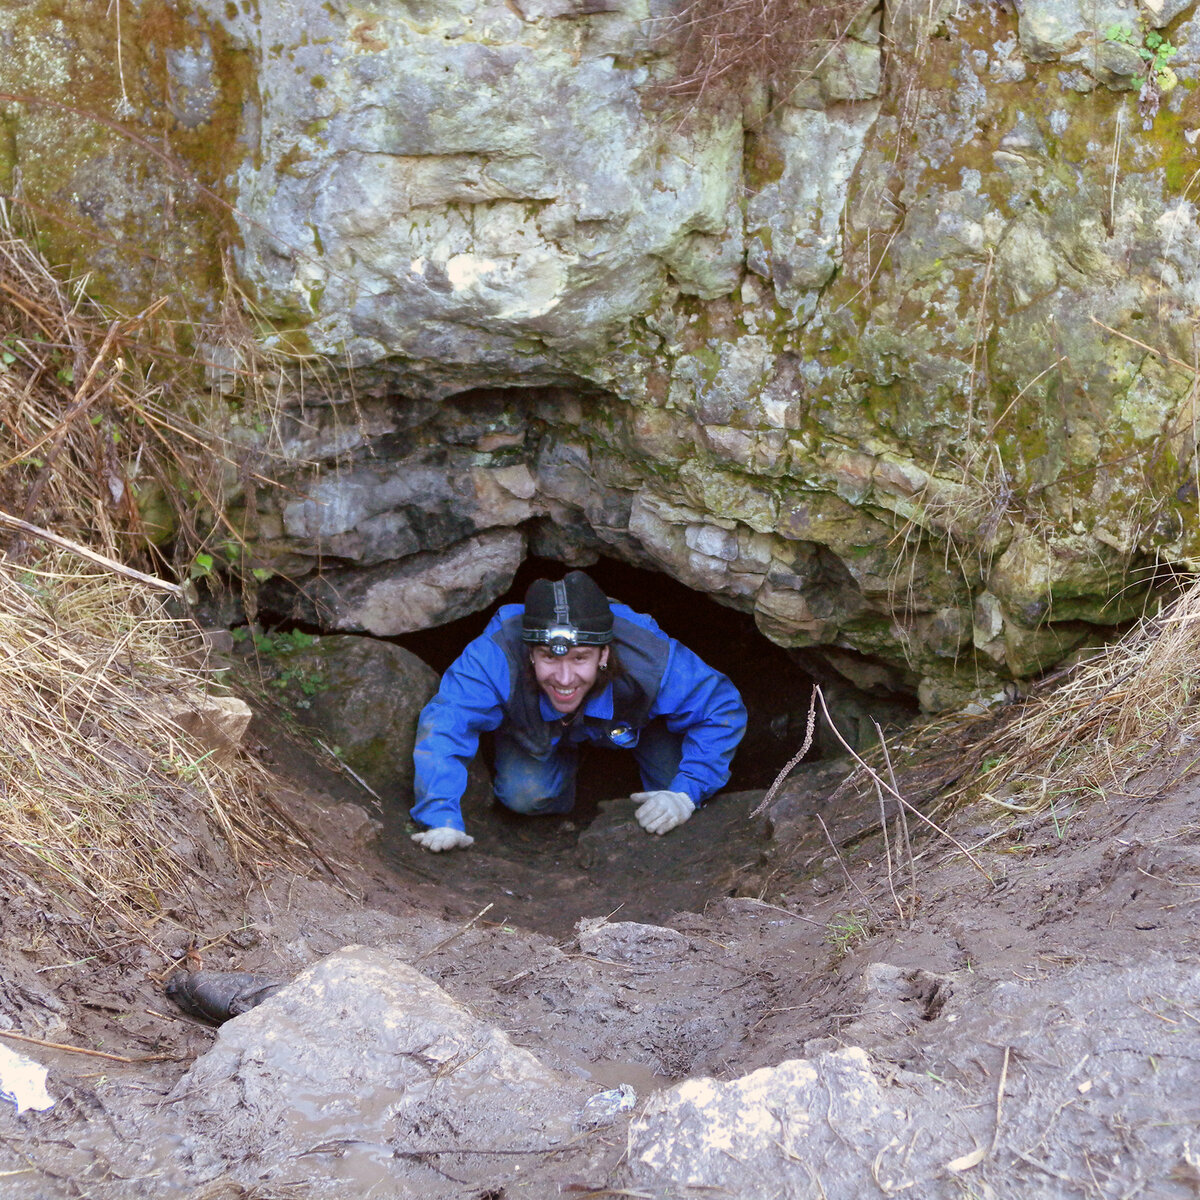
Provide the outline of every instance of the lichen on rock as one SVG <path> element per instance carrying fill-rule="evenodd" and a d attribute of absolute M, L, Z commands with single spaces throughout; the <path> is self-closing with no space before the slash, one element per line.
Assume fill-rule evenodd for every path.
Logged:
<path fill-rule="evenodd" d="M 171 279 L 191 314 L 214 313 L 223 297 L 222 239 L 232 233 L 236 281 L 254 300 L 263 343 L 323 356 L 326 394 L 285 397 L 283 492 L 255 495 L 253 561 L 297 580 L 297 594 L 279 600 L 340 630 L 391 634 L 486 607 L 531 549 L 579 565 L 602 553 L 661 570 L 748 613 L 781 645 L 823 648 L 831 664 L 878 660 L 934 705 L 1040 673 L 1078 644 L 1105 636 L 1152 598 L 1156 565 L 1198 562 L 1191 342 L 1200 265 L 1200 223 L 1179 149 L 1200 137 L 1196 22 L 1175 2 L 1138 13 L 1041 0 L 1014 12 L 908 3 L 869 13 L 785 95 L 718 93 L 674 111 L 655 90 L 674 68 L 658 4 L 585 5 L 469 0 L 369 13 L 340 5 L 166 5 L 124 4 L 117 61 L 79 7 L 16 6 L 0 81 L 8 92 L 4 169 L 54 215 L 47 237 L 59 257 L 92 268 L 97 291 L 136 308 Z M 1153 30 L 1168 31 L 1176 87 L 1129 90 Z"/>

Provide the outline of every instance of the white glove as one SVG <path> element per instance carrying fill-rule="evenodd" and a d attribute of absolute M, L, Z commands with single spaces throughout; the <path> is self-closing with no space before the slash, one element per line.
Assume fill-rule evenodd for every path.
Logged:
<path fill-rule="evenodd" d="M 686 821 L 695 810 L 695 805 L 689 796 L 680 792 L 662 790 L 632 794 L 631 798 L 638 806 L 635 813 L 637 820 L 648 833 L 662 835 Z"/>
<path fill-rule="evenodd" d="M 411 839 L 428 851 L 436 853 L 458 848 L 465 848 L 474 844 L 474 837 L 451 827 L 436 827 L 411 835 Z"/>

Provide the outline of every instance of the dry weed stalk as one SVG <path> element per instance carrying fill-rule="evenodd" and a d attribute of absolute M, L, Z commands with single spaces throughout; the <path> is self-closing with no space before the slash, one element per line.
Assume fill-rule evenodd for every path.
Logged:
<path fill-rule="evenodd" d="M 164 565 L 153 545 L 174 536 L 176 565 L 187 565 L 202 551 L 242 547 L 247 532 L 229 519 L 230 501 L 268 483 L 263 461 L 280 442 L 277 433 L 283 375 L 282 362 L 267 364 L 233 297 L 213 326 L 192 331 L 223 364 L 219 372 L 236 379 L 241 394 L 235 406 L 205 383 L 218 366 L 177 345 L 181 331 L 160 316 L 163 300 L 132 316 L 112 317 L 87 298 L 84 281 L 65 281 L 49 268 L 11 220 L 8 206 L 0 200 L 0 509 L 126 560 L 142 553 Z"/>
<path fill-rule="evenodd" d="M 1046 813 L 1060 826 L 1081 804 L 1101 797 L 1122 804 L 1153 798 L 1190 777 L 1200 766 L 1200 692 L 1195 665 L 1200 659 L 1200 580 L 1188 584 L 1168 607 L 1144 618 L 1123 638 L 1039 682 L 1025 701 L 990 714 L 945 715 L 906 735 L 901 773 L 905 792 L 922 796 L 925 809 L 933 815 L 982 799 L 1002 812 L 1029 815 Z M 866 786 L 872 774 L 861 768 L 843 787 Z"/>
<path fill-rule="evenodd" d="M 295 841 L 264 805 L 265 770 L 246 758 L 222 765 L 172 721 L 170 709 L 198 705 L 213 681 L 196 663 L 199 631 L 167 614 L 162 597 L 141 583 L 88 565 L 67 552 L 56 552 L 34 564 L 0 563 L 0 855 L 14 859 L 21 876 L 52 892 L 67 892 L 83 910 L 101 910 L 131 923 L 170 904 L 187 906 L 188 889 L 203 889 L 212 871 L 254 857 L 286 858 Z"/>

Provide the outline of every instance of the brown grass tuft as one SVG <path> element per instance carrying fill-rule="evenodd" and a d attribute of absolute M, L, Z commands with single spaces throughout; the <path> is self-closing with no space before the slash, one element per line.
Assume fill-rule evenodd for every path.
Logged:
<path fill-rule="evenodd" d="M 127 922 L 185 903 L 188 891 L 257 857 L 295 857 L 296 840 L 271 813 L 263 800 L 270 776 L 248 757 L 224 763 L 177 726 L 170 712 L 202 706 L 215 687 L 211 674 L 200 664 L 203 642 L 194 624 L 170 616 L 160 595 L 142 583 L 91 566 L 67 552 L 58 551 L 36 562 L 18 564 L 0 559 L 0 855 L 14 858 L 19 873 L 47 890 L 70 895 L 76 908 L 102 910 Z"/>
<path fill-rule="evenodd" d="M 278 378 L 268 379 L 245 348 L 254 340 L 230 316 L 202 334 L 230 365 L 221 378 L 238 382 L 237 403 L 209 385 L 215 372 L 192 352 L 176 349 L 177 329 L 159 321 L 157 304 L 131 317 L 106 314 L 88 299 L 83 281 L 61 280 L 12 226 L 0 203 L 0 507 L 9 518 L 84 547 L 78 552 L 0 527 L 0 890 L 49 912 L 74 911 L 86 929 L 99 915 L 126 925 L 141 940 L 167 908 L 196 912 L 189 898 L 265 859 L 304 871 L 312 863 L 300 835 L 273 806 L 269 773 L 244 754 L 222 762 L 175 724 L 170 712 L 205 707 L 205 698 L 221 691 L 217 676 L 203 665 L 201 637 L 194 623 L 169 611 L 161 592 L 119 570 L 135 562 L 157 576 L 173 574 L 172 564 L 154 542 L 169 535 L 182 570 L 208 547 L 228 561 L 244 533 L 229 517 L 231 499 L 251 492 L 260 463 L 243 450 L 238 424 L 271 422 Z"/>
<path fill-rule="evenodd" d="M 1037 812 L 1072 806 L 1100 795 L 1118 803 L 1145 799 L 1181 782 L 1200 766 L 1200 685 L 1195 668 L 1200 659 L 1200 583 L 1193 583 L 1159 614 L 1145 617 L 1129 634 L 1070 669 L 1048 690 L 1014 709 L 997 730 L 975 748 L 982 774 L 960 786 L 953 795 L 982 796 L 1008 811 Z"/>
<path fill-rule="evenodd" d="M 165 298 L 132 316 L 107 313 L 87 298 L 86 280 L 65 280 L 46 265 L 31 244 L 32 231 L 15 228 L 6 204 L 0 200 L 0 508 L 17 517 L 146 567 L 187 569 L 201 554 L 241 567 L 255 489 L 269 483 L 270 432 L 277 428 L 285 372 L 265 362 L 234 295 L 211 325 L 183 330 L 161 316 Z"/>
<path fill-rule="evenodd" d="M 1200 607 L 1200 581 L 1189 582 L 1164 609 L 1145 617 L 1123 638 L 1037 683 L 1028 699 L 991 713 L 941 717 L 906 735 L 892 753 L 904 755 L 899 788 L 932 815 L 979 800 L 999 812 L 1026 816 L 1044 814 L 1060 828 L 1081 805 L 1100 798 L 1121 806 L 1144 801 L 1175 787 L 1200 769 Z M 860 768 L 843 786 L 868 786 L 868 773 Z"/>

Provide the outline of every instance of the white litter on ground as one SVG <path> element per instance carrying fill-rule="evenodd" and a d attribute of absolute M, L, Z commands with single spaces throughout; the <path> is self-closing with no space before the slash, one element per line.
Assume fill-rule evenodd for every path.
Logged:
<path fill-rule="evenodd" d="M 46 1089 L 47 1069 L 34 1061 L 0 1044 L 0 1098 L 14 1102 L 18 1115 L 30 1108 L 40 1111 L 48 1110 L 55 1102 Z"/>

